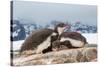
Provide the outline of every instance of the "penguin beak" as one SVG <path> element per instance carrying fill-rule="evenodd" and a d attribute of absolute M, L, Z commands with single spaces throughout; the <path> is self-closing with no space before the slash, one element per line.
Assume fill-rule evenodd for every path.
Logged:
<path fill-rule="evenodd" d="M 69 29 L 70 27 L 67 23 L 65 26 L 65 29 Z"/>
<path fill-rule="evenodd" d="M 64 28 L 64 31 L 67 31 L 70 27 L 67 23 Z"/>

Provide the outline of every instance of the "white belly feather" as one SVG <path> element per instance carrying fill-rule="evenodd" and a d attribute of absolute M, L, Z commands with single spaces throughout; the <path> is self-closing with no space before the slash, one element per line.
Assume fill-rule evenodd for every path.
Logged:
<path fill-rule="evenodd" d="M 37 53 L 42 53 L 43 50 L 48 48 L 51 44 L 51 36 L 56 36 L 57 34 L 56 33 L 52 33 L 50 36 L 49 35 L 45 41 L 44 41 L 37 47 L 36 52 Z"/>
<path fill-rule="evenodd" d="M 84 42 L 77 40 L 70 38 L 63 38 L 65 37 L 61 38 L 60 42 L 63 42 L 67 40 L 71 42 L 69 43 L 71 43 L 73 47 L 83 47 L 84 46 Z"/>
<path fill-rule="evenodd" d="M 51 38 L 50 40 L 50 35 L 46 40 L 41 43 L 37 48 L 36 53 L 42 53 L 43 50 L 49 47 L 51 43 L 50 42 Z"/>

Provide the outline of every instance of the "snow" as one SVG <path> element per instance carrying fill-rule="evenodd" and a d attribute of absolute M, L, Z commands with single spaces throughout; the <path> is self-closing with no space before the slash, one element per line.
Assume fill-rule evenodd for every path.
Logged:
<path fill-rule="evenodd" d="M 90 33 L 88 34 L 81 34 L 85 37 L 86 37 L 88 43 L 91 44 L 97 44 L 97 36 L 98 38 L 97 33 L 92 34 L 94 33 Z"/>
<path fill-rule="evenodd" d="M 15 41 L 11 42 L 13 43 L 13 50 L 16 51 L 14 50 L 19 50 L 21 46 L 24 41 L 25 40 L 21 40 L 19 41 Z"/>
<path fill-rule="evenodd" d="M 14 31 L 13 33 L 13 37 L 17 37 L 18 35 L 17 31 Z"/>
<path fill-rule="evenodd" d="M 21 31 L 21 29 L 17 29 L 17 30 L 13 32 L 13 37 L 17 37 L 19 32 Z"/>
<path fill-rule="evenodd" d="M 93 34 L 94 33 L 90 33 L 86 34 L 81 34 L 86 37 L 88 43 L 91 44 L 97 44 L 97 33 Z M 21 40 L 19 41 L 13 41 L 13 48 L 14 52 L 15 50 L 19 50 L 21 46 L 24 41 L 25 40 Z"/>
<path fill-rule="evenodd" d="M 13 28 L 17 26 L 16 24 L 13 24 Z"/>

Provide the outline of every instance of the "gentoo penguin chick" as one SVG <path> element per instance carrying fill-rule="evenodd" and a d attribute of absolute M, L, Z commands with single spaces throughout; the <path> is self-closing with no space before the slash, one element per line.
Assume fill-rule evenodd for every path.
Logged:
<path fill-rule="evenodd" d="M 61 42 L 59 41 L 61 40 L 57 40 L 53 42 L 52 45 L 52 49 L 53 51 L 57 51 L 61 50 L 68 49 L 67 45 L 71 43 L 69 41 Z"/>
<path fill-rule="evenodd" d="M 59 23 L 58 26 L 57 24 L 54 30 L 50 29 L 43 29 L 37 30 L 33 32 L 28 36 L 24 42 L 21 47 L 20 54 L 22 54 L 29 51 L 33 51 L 34 50 L 36 54 L 41 53 L 45 53 L 49 51 L 52 51 L 52 42 L 56 40 L 57 40 L 58 36 L 65 30 L 66 26 L 67 25 L 63 23 Z"/>
<path fill-rule="evenodd" d="M 52 45 L 52 49 L 55 51 L 61 50 L 66 48 L 70 49 L 68 48 L 79 48 L 84 47 L 87 43 L 86 38 L 79 33 L 75 32 L 64 32 L 59 36 L 59 40 L 54 41 Z M 62 48 L 62 46 L 63 46 L 63 47 Z"/>

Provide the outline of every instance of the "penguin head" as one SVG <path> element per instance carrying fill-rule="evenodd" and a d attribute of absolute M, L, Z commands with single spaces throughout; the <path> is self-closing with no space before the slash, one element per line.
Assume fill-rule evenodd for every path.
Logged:
<path fill-rule="evenodd" d="M 56 25 L 55 29 L 58 33 L 59 35 L 63 33 L 65 29 L 69 28 L 68 27 L 68 24 L 62 23 L 60 23 Z"/>

